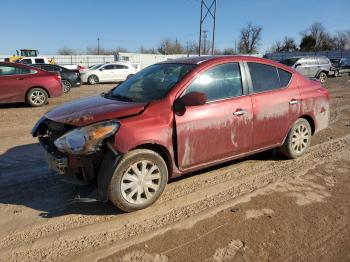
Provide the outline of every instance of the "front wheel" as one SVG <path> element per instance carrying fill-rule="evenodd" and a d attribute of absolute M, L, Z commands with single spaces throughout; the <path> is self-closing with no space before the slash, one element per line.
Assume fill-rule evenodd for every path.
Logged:
<path fill-rule="evenodd" d="M 70 92 L 72 86 L 70 82 L 67 80 L 62 80 L 62 84 L 64 89 L 64 92 L 65 94 Z"/>
<path fill-rule="evenodd" d="M 137 149 L 126 154 L 115 169 L 108 188 L 108 198 L 118 208 L 126 212 L 130 212 L 142 209 L 147 207 L 154 203 L 157 200 L 164 190 L 168 180 L 168 169 L 164 160 L 160 155 L 153 151 L 145 149 Z"/>
<path fill-rule="evenodd" d="M 327 74 L 325 72 L 321 72 L 319 75 L 319 77 L 318 77 L 321 83 L 325 83 L 327 80 Z"/>
<path fill-rule="evenodd" d="M 311 131 L 312 133 L 311 127 L 309 123 L 306 119 L 300 118 L 295 122 L 288 135 L 284 143 L 281 148 L 281 152 L 287 157 L 292 159 L 297 158 L 301 156 L 305 153 L 311 142 Z"/>

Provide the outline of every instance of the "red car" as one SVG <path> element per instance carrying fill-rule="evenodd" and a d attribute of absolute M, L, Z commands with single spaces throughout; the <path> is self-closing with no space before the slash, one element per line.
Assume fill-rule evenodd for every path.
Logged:
<path fill-rule="evenodd" d="M 48 98 L 60 96 L 63 94 L 63 89 L 60 75 L 22 64 L 12 63 L 0 62 L 0 104 L 7 103 L 22 102 L 26 102 L 31 106 L 37 107 L 44 105 L 48 102 Z"/>
<path fill-rule="evenodd" d="M 319 82 L 306 79 L 296 71 L 279 63 L 259 58 L 240 56 L 229 56 L 225 57 L 201 57 L 168 61 L 149 66 L 107 93 L 79 100 L 59 107 L 51 111 L 41 118 L 32 131 L 33 135 L 38 137 L 47 154 L 49 165 L 63 176 L 85 184 L 96 182 L 100 196 L 104 201 L 108 199 L 121 209 L 128 212 L 144 208 L 155 202 L 163 191 L 169 179 L 210 166 L 273 148 L 279 148 L 284 155 L 290 158 L 296 158 L 302 156 L 310 144 L 312 134 L 328 126 L 330 109 L 328 92 Z"/>

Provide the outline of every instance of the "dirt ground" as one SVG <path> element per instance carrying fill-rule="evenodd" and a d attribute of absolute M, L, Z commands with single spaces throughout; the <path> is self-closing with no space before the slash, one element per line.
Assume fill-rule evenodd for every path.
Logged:
<path fill-rule="evenodd" d="M 83 86 L 60 98 L 52 99 L 47 107 L 32 109 L 23 105 L 0 106 L 0 261 L 165 261 L 350 261 L 350 77 L 329 79 L 326 85 L 331 95 L 331 122 L 329 127 L 314 136 L 311 148 L 304 157 L 294 160 L 286 160 L 273 150 L 201 171 L 170 182 L 162 196 L 154 205 L 144 210 L 128 214 L 119 211 L 111 205 L 98 202 L 91 198 L 95 193 L 94 189 L 74 186 L 62 182 L 59 176 L 48 170 L 36 140 L 30 137 L 30 130 L 35 123 L 47 110 L 64 102 L 109 90 L 113 85 Z"/>

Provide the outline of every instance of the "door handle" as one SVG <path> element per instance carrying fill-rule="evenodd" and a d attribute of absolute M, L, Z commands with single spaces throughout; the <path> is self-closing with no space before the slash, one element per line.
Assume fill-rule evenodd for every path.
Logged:
<path fill-rule="evenodd" d="M 298 104 L 299 102 L 299 101 L 295 99 L 291 99 L 289 103 L 291 105 Z"/>
<path fill-rule="evenodd" d="M 24 78 L 16 78 L 16 80 L 24 80 Z"/>
<path fill-rule="evenodd" d="M 245 110 L 241 109 L 237 109 L 233 114 L 233 115 L 238 116 L 244 115 L 246 112 Z"/>

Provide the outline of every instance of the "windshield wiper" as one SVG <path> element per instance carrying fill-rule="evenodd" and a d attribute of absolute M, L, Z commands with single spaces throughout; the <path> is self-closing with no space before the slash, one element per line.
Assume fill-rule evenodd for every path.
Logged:
<path fill-rule="evenodd" d="M 111 98 L 114 98 L 122 101 L 133 102 L 133 99 L 126 96 L 121 95 L 117 94 L 109 94 L 110 99 Z"/>

